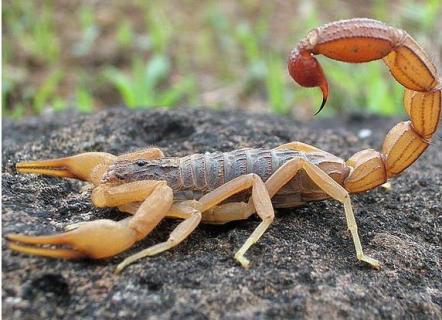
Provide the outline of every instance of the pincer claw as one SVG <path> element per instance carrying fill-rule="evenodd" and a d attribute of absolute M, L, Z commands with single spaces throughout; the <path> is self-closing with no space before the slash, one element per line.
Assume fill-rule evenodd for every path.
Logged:
<path fill-rule="evenodd" d="M 16 168 L 17 172 L 22 173 L 42 174 L 51 176 L 55 176 L 69 178 L 74 178 L 91 182 L 97 185 L 101 180 L 103 174 L 109 165 L 114 161 L 116 157 L 110 154 L 102 152 L 90 152 L 69 157 L 46 160 L 30 161 L 20 162 L 16 164 Z"/>
<path fill-rule="evenodd" d="M 8 244 L 12 250 L 25 253 L 56 258 L 73 259 L 87 257 L 97 259 L 109 257 L 117 254 L 129 248 L 136 240 L 136 232 L 128 227 L 126 221 L 116 222 L 104 219 L 80 224 L 76 229 L 68 232 L 46 236 L 29 236 L 17 234 L 12 234 L 6 235 L 6 239 L 12 242 Z"/>

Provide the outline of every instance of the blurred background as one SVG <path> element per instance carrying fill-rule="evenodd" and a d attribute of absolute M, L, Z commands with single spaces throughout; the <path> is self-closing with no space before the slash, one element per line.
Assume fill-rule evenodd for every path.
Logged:
<path fill-rule="evenodd" d="M 300 0 L 296 1 L 267 1 L 235 0 L 213 1 L 184 0 L 158 1 L 136 0 L 56 0 L 50 1 L 4 0 L 3 5 L 3 75 L 2 100 L 3 116 L 17 119 L 26 116 L 59 111 L 72 108 L 82 112 L 91 112 L 109 107 L 125 105 L 129 108 L 151 108 L 155 107 L 198 106 L 270 112 L 292 116 L 300 120 L 308 120 L 320 104 L 321 96 L 319 89 L 303 89 L 293 83 L 287 73 L 286 62 L 289 52 L 310 29 L 334 20 L 355 17 L 370 17 L 407 30 L 425 49 L 439 68 L 442 56 L 442 0 L 414 1 L 409 0 L 339 1 Z M 402 113 L 402 89 L 390 76 L 386 67 L 380 62 L 358 65 L 350 65 L 319 57 L 330 83 L 331 97 L 321 116 L 356 110 L 386 115 Z"/>

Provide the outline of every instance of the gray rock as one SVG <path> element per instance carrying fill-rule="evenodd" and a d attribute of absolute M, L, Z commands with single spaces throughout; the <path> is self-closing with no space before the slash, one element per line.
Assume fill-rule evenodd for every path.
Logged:
<path fill-rule="evenodd" d="M 259 242 L 250 249 L 247 256 L 252 262 L 251 269 L 245 270 L 234 261 L 233 255 L 257 225 L 257 217 L 220 226 L 202 225 L 182 244 L 170 251 L 132 265 L 120 275 L 113 274 L 114 267 L 125 257 L 165 239 L 177 222 L 165 221 L 149 236 L 121 255 L 101 261 L 84 260 L 75 262 L 28 256 L 10 252 L 3 241 L 3 317 L 10 319 L 109 319 L 119 318 L 134 319 L 176 319 L 325 318 L 388 319 L 411 318 L 441 318 L 442 290 L 441 259 L 442 140 L 436 137 L 431 147 L 415 164 L 399 177 L 391 181 L 392 189 L 381 188 L 353 196 L 360 233 L 366 252 L 382 262 L 382 270 L 376 271 L 356 261 L 352 241 L 346 229 L 342 205 L 334 201 L 326 201 L 291 210 L 279 210 L 275 222 Z M 13 165 L 20 160 L 52 158 L 89 151 L 104 151 L 119 154 L 152 145 L 161 147 L 168 156 L 218 150 L 226 151 L 242 147 L 270 147 L 296 140 L 312 144 L 345 158 L 357 151 L 370 147 L 379 148 L 387 131 L 399 120 L 362 116 L 354 116 L 337 119 L 317 120 L 307 125 L 269 115 L 192 109 L 136 111 L 117 109 L 92 115 L 60 114 L 45 118 L 30 118 L 15 124 L 3 119 L 3 214 L 3 233 L 20 232 L 31 234 L 45 234 L 61 231 L 66 224 L 103 218 L 121 219 L 124 215 L 115 210 L 94 208 L 89 201 L 91 187 L 78 181 L 31 175 L 17 175 Z M 357 135 L 364 127 L 373 133 L 362 138 Z"/>

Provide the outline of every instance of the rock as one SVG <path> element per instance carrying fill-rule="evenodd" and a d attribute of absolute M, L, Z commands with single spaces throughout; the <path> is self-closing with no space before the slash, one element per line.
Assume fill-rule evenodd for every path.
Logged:
<path fill-rule="evenodd" d="M 442 140 L 436 138 L 426 153 L 401 176 L 393 180 L 391 189 L 379 188 L 352 197 L 365 251 L 382 262 L 382 270 L 376 271 L 356 261 L 352 241 L 346 230 L 342 205 L 334 201 L 313 203 L 301 208 L 278 211 L 276 221 L 258 243 L 247 254 L 252 263 L 250 270 L 243 269 L 233 259 L 234 253 L 258 224 L 257 217 L 221 226 L 202 225 L 182 244 L 170 251 L 132 265 L 120 275 L 113 274 L 114 267 L 125 257 L 165 239 L 177 222 L 165 221 L 150 235 L 127 252 L 103 261 L 62 261 L 13 253 L 3 244 L 3 317 L 9 319 L 36 318 L 99 319 L 191 318 L 195 319 L 218 318 L 228 319 L 275 318 L 441 318 L 442 290 L 441 258 Z M 220 112 L 198 109 L 132 111 L 117 108 L 92 115 L 57 114 L 48 118 L 32 118 L 16 123 L 3 119 L 3 233 L 20 232 L 31 234 L 44 234 L 60 231 L 66 224 L 103 218 L 121 219 L 124 215 L 115 210 L 94 208 L 89 201 L 91 188 L 80 181 L 31 175 L 17 175 L 13 167 L 16 162 L 22 160 L 51 158 L 89 151 L 104 151 L 118 154 L 154 145 L 163 149 L 168 156 L 218 150 L 225 151 L 243 147 L 274 147 L 289 141 L 300 140 L 346 158 L 357 151 L 369 147 L 379 148 L 387 131 L 399 120 L 363 116 L 318 120 L 307 125 L 269 115 L 228 111 Z M 361 127 L 371 131 L 371 136 L 357 137 Z"/>

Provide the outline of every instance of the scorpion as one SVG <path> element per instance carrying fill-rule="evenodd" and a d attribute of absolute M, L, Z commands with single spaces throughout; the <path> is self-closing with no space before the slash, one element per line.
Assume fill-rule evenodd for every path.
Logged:
<path fill-rule="evenodd" d="M 94 185 L 90 200 L 97 207 L 116 207 L 122 212 L 132 214 L 118 222 L 106 219 L 77 223 L 66 227 L 66 232 L 47 236 L 32 236 L 17 234 L 5 235 L 10 249 L 23 253 L 65 259 L 91 258 L 98 259 L 114 256 L 130 248 L 134 243 L 143 239 L 165 218 L 181 219 L 166 241 L 143 250 L 123 260 L 116 268 L 117 272 L 141 258 L 158 254 L 176 246 L 188 237 L 201 222 L 219 224 L 245 219 L 256 213 L 262 220 L 235 255 L 235 259 L 244 267 L 250 266 L 245 255 L 249 248 L 258 241 L 274 220 L 274 208 L 298 207 L 308 202 L 332 198 L 343 204 L 347 227 L 352 237 L 357 259 L 376 269 L 380 267 L 380 262 L 364 253 L 360 240 L 349 194 L 366 191 L 381 185 L 407 168 L 427 149 L 439 123 L 442 104 L 442 83 L 435 66 L 426 53 L 408 33 L 375 20 L 364 17 L 333 22 L 314 29 L 292 50 L 288 60 L 288 73 L 302 87 L 320 87 L 323 97 L 319 111 L 325 106 L 329 93 L 328 82 L 320 65 L 315 56 L 320 54 L 335 60 L 352 63 L 360 63 L 382 59 L 395 79 L 405 87 L 403 102 L 410 121 L 400 122 L 388 132 L 380 152 L 371 148 L 358 152 L 346 161 L 313 146 L 299 142 L 291 142 L 272 149 L 242 149 L 224 153 L 220 152 L 197 154 L 181 157 L 165 157 L 161 150 L 154 147 L 118 156 L 103 152 L 91 152 L 50 160 L 20 162 L 16 164 L 16 172 L 39 174 L 84 180 Z"/>

